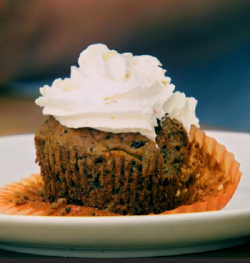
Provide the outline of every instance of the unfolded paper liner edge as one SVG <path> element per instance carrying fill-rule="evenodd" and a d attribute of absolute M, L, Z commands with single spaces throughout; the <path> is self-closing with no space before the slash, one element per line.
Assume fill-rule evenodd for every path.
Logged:
<path fill-rule="evenodd" d="M 217 142 L 214 138 L 207 136 L 204 131 L 195 128 L 191 126 L 190 137 L 191 142 L 195 140 L 199 143 L 201 147 L 204 147 L 204 142 L 206 147 L 209 148 L 210 145 L 208 145 L 205 143 L 210 142 L 213 145 L 211 149 L 211 154 L 217 149 L 216 153 L 217 153 L 217 161 L 223 165 L 223 161 L 225 165 L 225 172 L 230 174 L 230 176 L 233 182 L 232 185 L 227 188 L 225 192 L 218 195 L 219 196 L 209 198 L 203 202 L 197 202 L 193 204 L 189 205 L 181 206 L 173 210 L 163 212 L 160 215 L 176 214 L 181 213 L 208 212 L 206 211 L 217 211 L 223 209 L 229 202 L 233 196 L 237 188 L 241 178 L 242 173 L 239 169 L 241 164 L 235 160 L 235 156 L 232 152 L 227 151 L 225 146 Z M 229 164 L 225 163 L 225 159 L 227 152 L 232 158 Z M 219 150 L 219 154 L 217 151 Z"/>

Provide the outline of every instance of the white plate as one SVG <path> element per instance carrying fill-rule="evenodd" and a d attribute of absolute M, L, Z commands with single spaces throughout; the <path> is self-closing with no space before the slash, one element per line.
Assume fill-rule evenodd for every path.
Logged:
<path fill-rule="evenodd" d="M 208 134 L 227 146 L 228 150 L 234 152 L 243 172 L 243 176 L 235 195 L 227 207 L 221 211 L 201 213 L 158 216 L 134 216 L 128 217 L 76 218 L 17 216 L 0 215 L 0 248 L 12 251 L 45 255 L 58 256 L 111 257 L 138 257 L 171 255 L 202 252 L 234 246 L 250 240 L 250 163 L 248 158 L 250 146 L 250 134 L 209 131 Z M 35 164 L 35 153 L 32 135 L 0 137 L 0 186 L 23 177 L 27 177 L 30 173 L 40 171 Z"/>

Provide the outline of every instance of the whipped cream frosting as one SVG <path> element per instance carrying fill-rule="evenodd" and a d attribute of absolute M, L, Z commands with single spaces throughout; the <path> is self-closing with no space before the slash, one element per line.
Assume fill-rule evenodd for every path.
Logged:
<path fill-rule="evenodd" d="M 90 46 L 80 54 L 78 61 L 79 67 L 72 66 L 70 78 L 60 79 L 56 79 L 53 83 L 51 87 L 47 85 L 40 89 L 41 96 L 35 101 L 37 105 L 43 107 L 43 115 L 51 115 L 63 125 L 72 128 L 89 127 L 108 132 L 120 133 L 123 132 L 138 132 L 152 140 L 155 140 L 156 135 L 154 127 L 157 127 L 157 119 L 161 120 L 166 114 L 181 121 L 188 133 L 192 124 L 199 128 L 199 121 L 195 115 L 195 109 L 197 102 L 194 98 L 186 98 L 184 93 L 174 92 L 175 86 L 171 83 L 171 79 L 165 75 L 166 70 L 162 69 L 161 64 L 157 58 L 148 55 L 134 56 L 130 53 L 119 54 L 117 51 L 108 49 L 107 45 L 101 44 L 95 44 Z"/>

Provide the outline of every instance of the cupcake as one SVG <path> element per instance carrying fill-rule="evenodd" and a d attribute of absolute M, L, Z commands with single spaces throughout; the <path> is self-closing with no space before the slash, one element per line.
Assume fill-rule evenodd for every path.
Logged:
<path fill-rule="evenodd" d="M 42 114 L 50 116 L 39 128 L 35 134 L 36 160 L 39 164 L 44 184 L 44 196 L 46 201 L 52 203 L 63 198 L 69 204 L 106 210 L 121 215 L 135 215 L 158 214 L 183 206 L 205 201 L 223 194 L 235 183 L 234 178 L 228 171 L 227 165 L 223 159 L 218 159 L 215 144 L 211 141 L 199 130 L 199 119 L 194 115 L 197 102 L 194 98 L 187 98 L 184 93 L 174 92 L 174 86 L 157 59 L 151 56 L 134 56 L 130 53 L 120 54 L 113 50 L 109 50 L 104 44 L 96 44 L 90 46 L 81 53 L 78 62 L 80 67 L 72 67 L 70 78 L 55 80 L 51 87 L 45 86 L 39 90 L 42 96 L 36 100 L 36 104 L 44 108 Z M 236 178 L 241 178 L 239 173 Z"/>

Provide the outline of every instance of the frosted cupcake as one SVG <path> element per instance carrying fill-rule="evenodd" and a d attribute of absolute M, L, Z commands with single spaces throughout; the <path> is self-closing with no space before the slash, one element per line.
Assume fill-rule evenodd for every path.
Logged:
<path fill-rule="evenodd" d="M 221 159 L 217 155 L 218 146 L 214 140 L 209 140 L 199 129 L 199 119 L 194 115 L 197 102 L 194 98 L 188 98 L 182 93 L 174 92 L 174 86 L 156 58 L 149 56 L 134 56 L 130 53 L 120 54 L 113 50 L 109 50 L 105 45 L 98 44 L 90 46 L 79 55 L 79 67 L 72 67 L 70 78 L 55 80 L 51 87 L 47 86 L 41 88 L 41 97 L 36 100 L 36 104 L 44 108 L 42 114 L 51 116 L 42 124 L 35 134 L 35 142 L 37 159 L 44 183 L 44 192 L 47 202 L 54 202 L 63 197 L 67 203 L 88 207 L 92 207 L 124 215 L 140 215 L 153 213 L 158 214 L 168 210 L 172 210 L 184 205 L 191 205 L 200 201 L 205 202 L 211 198 L 216 199 L 233 187 L 235 192 L 235 183 L 239 181 L 238 164 L 232 157 L 229 161 L 225 161 L 226 151 Z M 236 163 L 237 176 L 229 171 L 231 162 Z"/>

